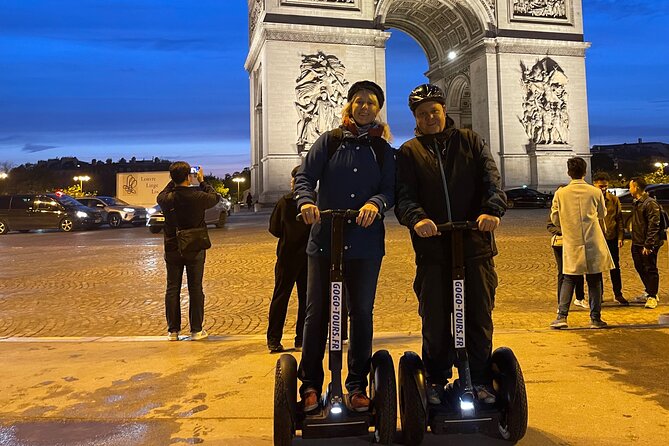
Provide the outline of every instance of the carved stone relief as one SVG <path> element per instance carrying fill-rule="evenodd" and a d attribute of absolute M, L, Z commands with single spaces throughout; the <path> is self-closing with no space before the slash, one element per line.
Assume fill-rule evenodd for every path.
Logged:
<path fill-rule="evenodd" d="M 513 16 L 516 17 L 542 18 L 557 19 L 567 19 L 567 7 L 566 0 L 513 0 Z"/>
<path fill-rule="evenodd" d="M 281 5 L 296 6 L 309 6 L 332 7 L 336 8 L 341 7 L 348 9 L 358 6 L 358 0 L 281 0 Z"/>
<path fill-rule="evenodd" d="M 264 7 L 263 0 L 254 0 L 253 6 L 251 8 L 249 14 L 249 41 L 252 41 L 253 37 L 257 24 L 258 19 Z"/>
<path fill-rule="evenodd" d="M 349 83 L 345 78 L 346 68 L 336 56 L 324 54 L 321 50 L 315 54 L 303 55 L 300 67 L 300 75 L 296 80 L 296 85 L 295 89 L 297 98 L 295 104 L 299 119 L 297 126 L 297 145 L 300 152 L 308 150 L 320 135 L 329 130 L 338 126 L 341 119 L 341 110 L 346 102 L 347 87 Z"/>
<path fill-rule="evenodd" d="M 569 117 L 567 109 L 568 95 L 566 89 L 568 79 L 561 67 L 551 58 L 545 57 L 529 69 L 521 60 L 522 80 L 521 84 L 524 92 L 523 107 L 523 116 L 518 118 L 524 127 L 527 135 L 534 144 L 567 144 L 569 135 Z"/>

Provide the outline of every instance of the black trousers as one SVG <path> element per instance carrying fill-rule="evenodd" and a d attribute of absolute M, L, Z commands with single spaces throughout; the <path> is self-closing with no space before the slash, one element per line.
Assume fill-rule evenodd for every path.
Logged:
<path fill-rule="evenodd" d="M 419 313 L 422 319 L 422 330 L 423 342 L 422 353 L 428 381 L 435 384 L 445 384 L 452 376 L 452 370 L 455 360 L 455 348 L 451 328 L 451 315 L 453 307 L 453 287 L 450 261 L 437 264 L 418 265 L 413 288 L 419 300 Z M 465 279 L 465 341 L 471 372 L 472 381 L 476 384 L 489 384 L 492 379 L 490 365 L 493 330 L 492 312 L 494 305 L 495 290 L 498 282 L 492 259 L 479 259 L 466 262 Z"/>
<path fill-rule="evenodd" d="M 559 306 L 560 300 L 560 295 L 561 291 L 564 281 L 562 251 L 563 248 L 560 246 L 554 246 L 553 249 L 557 267 L 557 301 Z M 573 276 L 572 280 L 574 281 L 574 290 L 576 299 L 581 300 L 585 299 L 584 280 L 582 275 L 578 276 Z M 570 298 L 571 301 L 571 295 Z"/>
<path fill-rule="evenodd" d="M 659 248 L 656 248 L 650 255 L 643 255 L 642 252 L 643 246 L 639 245 L 632 245 L 631 251 L 635 268 L 638 273 L 648 295 L 652 297 L 656 297 L 659 289 L 659 274 L 657 266 L 657 257 Z"/>
<path fill-rule="evenodd" d="M 294 263 L 280 259 L 277 260 L 275 267 L 275 285 L 269 309 L 269 318 L 267 333 L 267 340 L 268 344 L 275 345 L 281 342 L 289 302 L 294 286 L 297 285 L 298 309 L 296 327 L 295 344 L 301 345 L 306 311 L 307 275 L 307 261 L 305 255 L 304 259 Z"/>
<path fill-rule="evenodd" d="M 169 332 L 178 332 L 181 328 L 181 313 L 180 296 L 184 267 L 186 271 L 189 297 L 189 316 L 190 332 L 197 332 L 202 331 L 204 312 L 204 295 L 202 286 L 206 254 L 204 250 L 192 255 L 182 256 L 178 251 L 169 251 L 165 253 L 165 258 L 167 273 L 167 281 L 165 297 L 166 318 Z"/>
<path fill-rule="evenodd" d="M 615 240 L 607 240 L 607 244 L 613 260 L 615 267 L 614 269 L 610 270 L 610 275 L 614 296 L 622 296 L 622 282 L 621 277 L 619 253 L 618 240 L 614 239 Z M 602 289 L 603 292 L 603 286 Z"/>

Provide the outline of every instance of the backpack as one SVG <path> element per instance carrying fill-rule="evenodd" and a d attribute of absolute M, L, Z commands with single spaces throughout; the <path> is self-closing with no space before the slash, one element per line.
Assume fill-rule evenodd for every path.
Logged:
<path fill-rule="evenodd" d="M 388 143 L 383 138 L 375 136 L 370 136 L 371 142 L 371 146 L 380 169 L 381 170 L 383 169 L 385 150 Z M 330 136 L 327 148 L 328 150 L 328 160 L 331 159 L 334 154 L 344 140 L 344 131 L 340 128 L 336 128 L 328 132 Z"/>
<path fill-rule="evenodd" d="M 663 206 L 659 204 L 655 198 L 654 199 L 658 205 L 659 209 L 659 224 L 660 240 L 667 240 L 667 231 L 669 228 L 669 214 L 664 210 Z"/>

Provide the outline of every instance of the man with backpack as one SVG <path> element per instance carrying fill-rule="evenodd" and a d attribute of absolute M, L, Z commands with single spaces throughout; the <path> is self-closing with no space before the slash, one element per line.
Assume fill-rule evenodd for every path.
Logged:
<path fill-rule="evenodd" d="M 660 206 L 655 199 L 651 198 L 645 190 L 647 185 L 646 181 L 641 177 L 637 177 L 630 180 L 629 186 L 630 194 L 634 197 L 632 216 L 632 256 L 635 267 L 645 288 L 644 294 L 634 299 L 634 303 L 645 303 L 645 308 L 650 309 L 656 308 L 658 303 L 659 274 L 657 266 L 657 260 L 658 252 L 663 243 L 664 234 L 661 225 L 661 211 Z"/>

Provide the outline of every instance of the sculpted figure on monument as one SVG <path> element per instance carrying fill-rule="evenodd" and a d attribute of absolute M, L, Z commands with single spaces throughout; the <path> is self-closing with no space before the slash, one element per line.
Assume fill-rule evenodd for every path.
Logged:
<path fill-rule="evenodd" d="M 297 145 L 300 151 L 307 150 L 322 133 L 337 126 L 340 120 L 340 112 L 346 101 L 345 96 L 348 83 L 345 79 L 345 67 L 336 56 L 328 55 L 320 52 L 310 55 L 304 55 L 300 67 L 301 73 L 297 79 L 295 88 L 297 99 L 295 103 L 299 119 L 297 126 Z"/>
<path fill-rule="evenodd" d="M 567 108 L 567 97 L 566 86 L 568 79 L 559 65 L 550 58 L 544 58 L 536 63 L 533 67 L 527 68 L 521 61 L 522 77 L 522 83 L 525 95 L 523 102 L 523 117 L 519 119 L 525 129 L 527 135 L 534 144 L 566 144 L 568 139 L 569 119 Z"/>
<path fill-rule="evenodd" d="M 536 17 L 557 18 L 567 18 L 566 13 L 566 0 L 513 0 L 513 10 L 514 16 Z"/>

